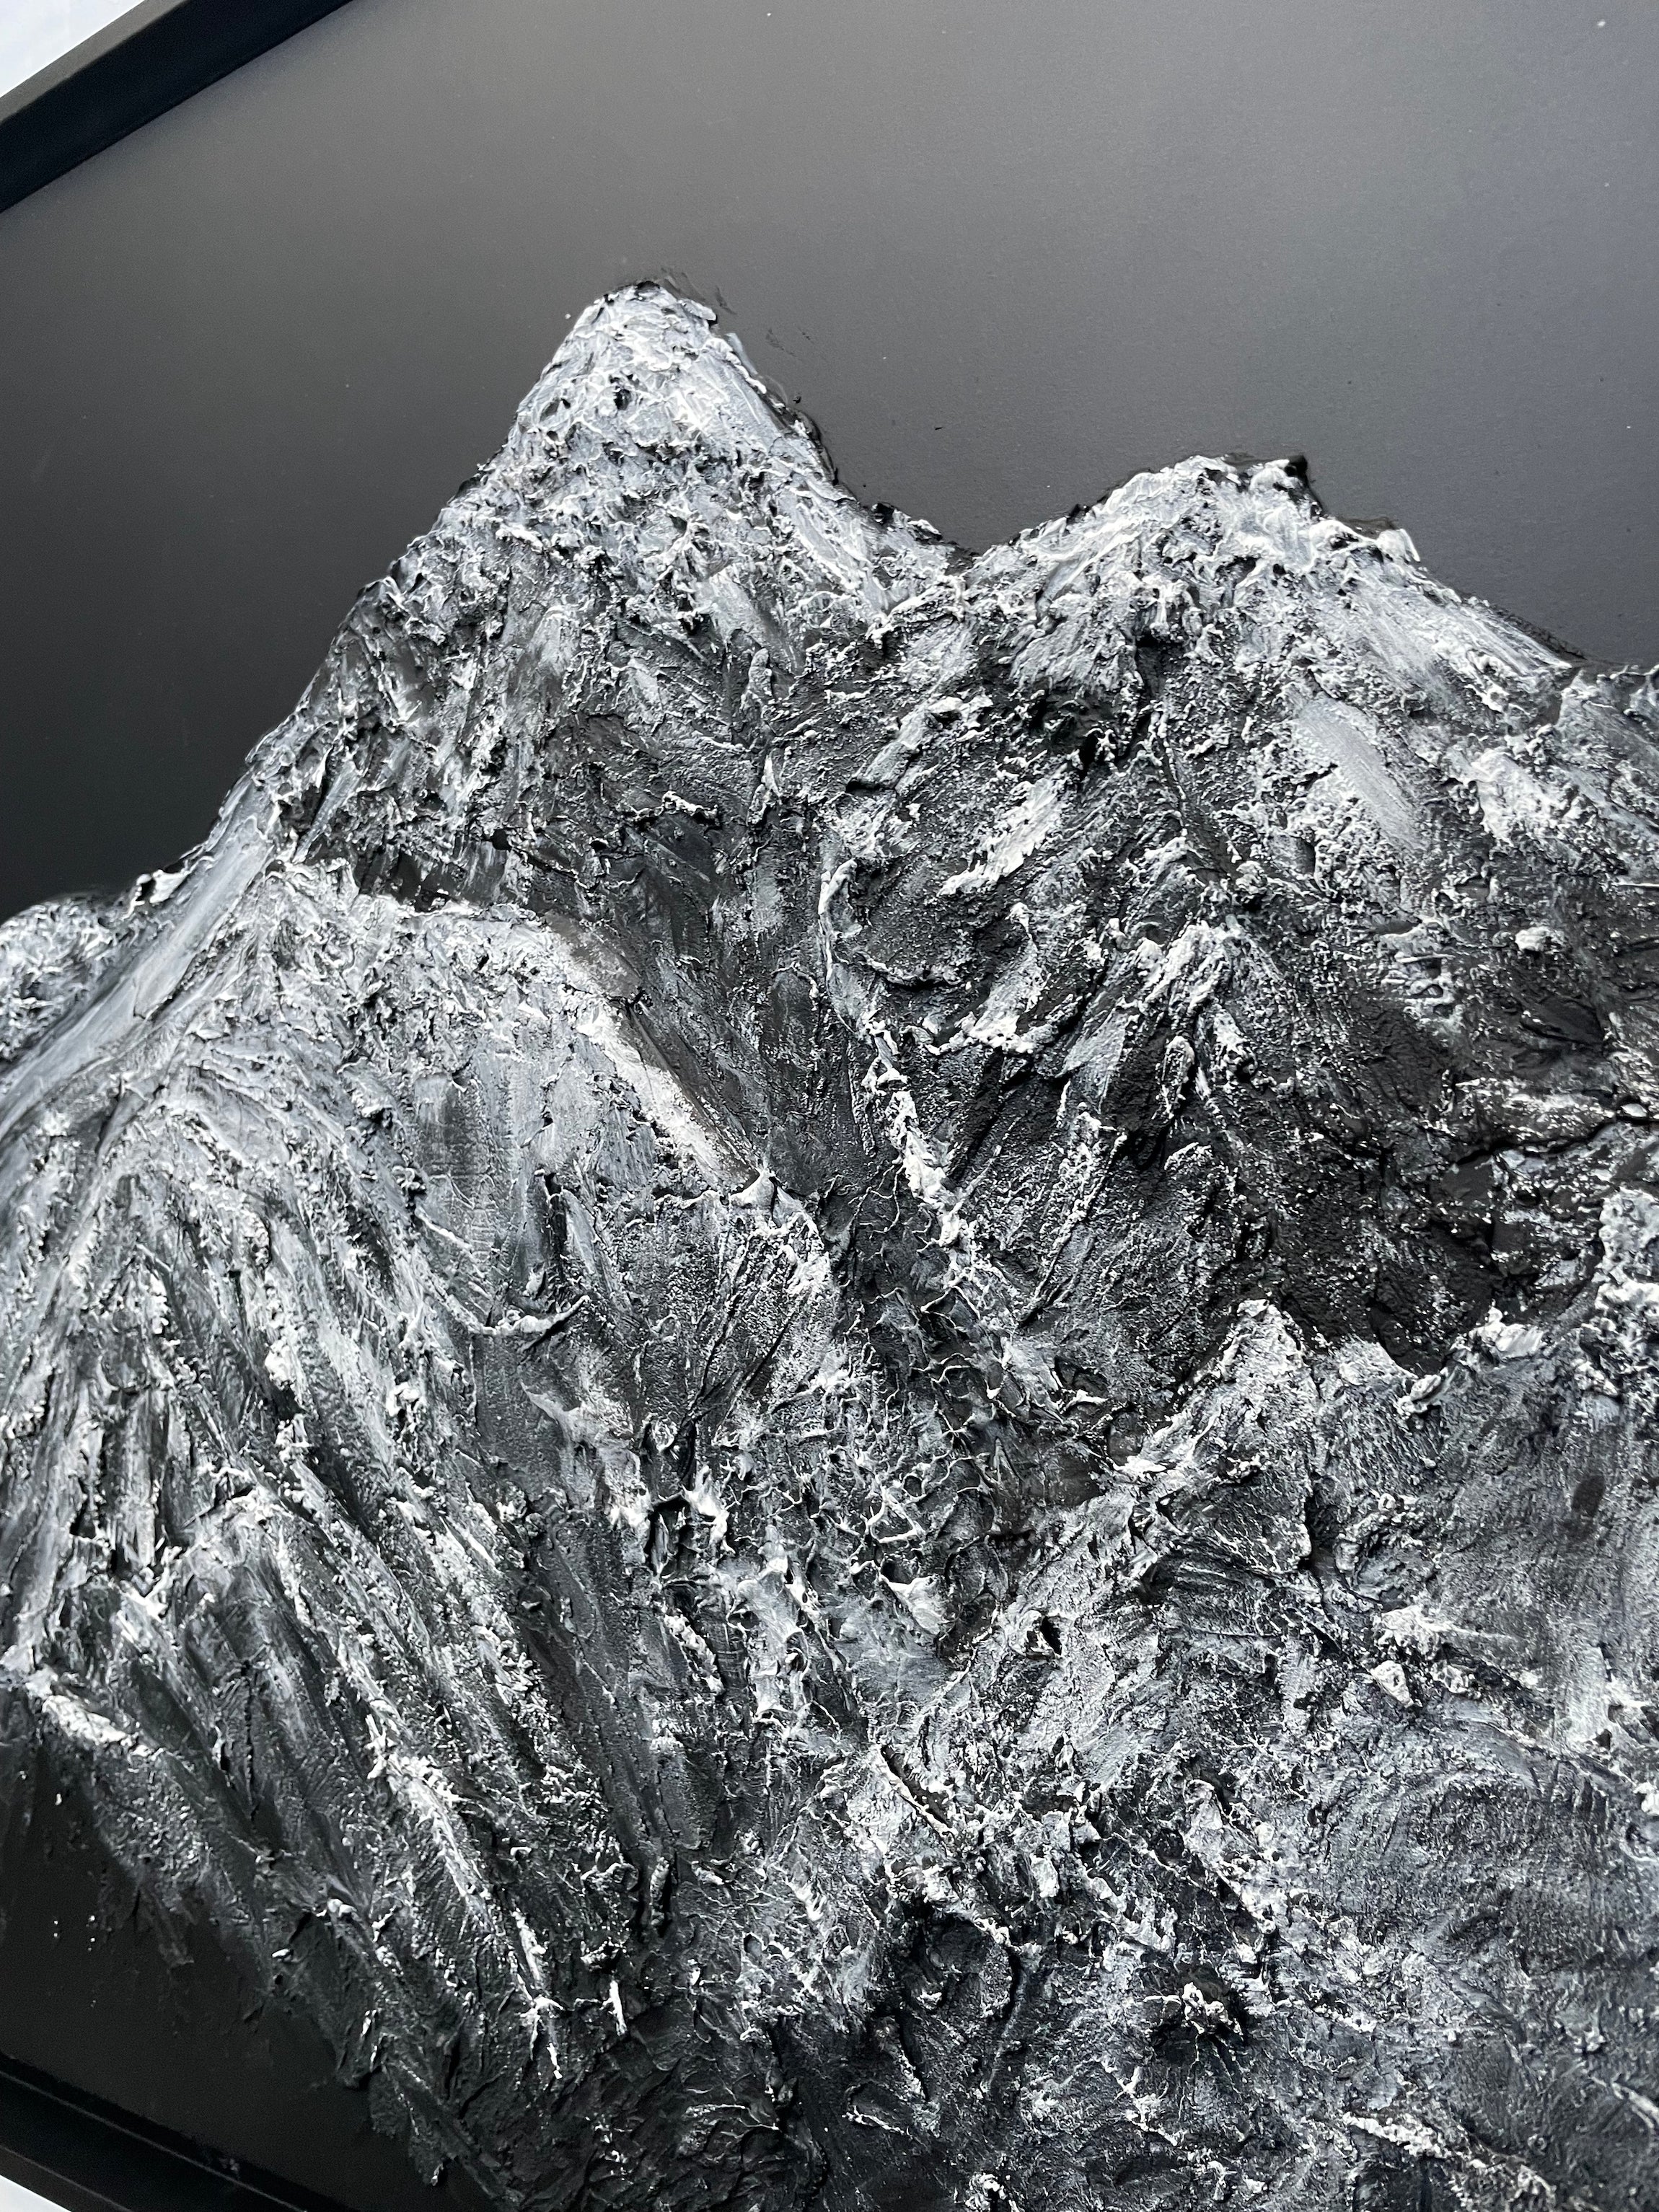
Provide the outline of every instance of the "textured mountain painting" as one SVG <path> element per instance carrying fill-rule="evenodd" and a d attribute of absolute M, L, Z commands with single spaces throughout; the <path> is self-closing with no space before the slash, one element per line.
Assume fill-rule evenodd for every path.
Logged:
<path fill-rule="evenodd" d="M 204 848 L 115 904 L 38 908 L 0 932 L 0 1726 L 14 1817 L 30 1777 L 75 1792 L 155 1910 L 204 1922 L 261 1986 L 318 2024 L 426 2172 L 453 2162 L 501 2208 L 994 2212 L 1531 2212 L 1659 2203 L 1659 698 L 1652 676 L 1601 672 L 1425 574 L 1404 532 L 1324 514 L 1297 464 L 1193 459 L 976 557 L 852 496 L 699 308 L 639 289 L 590 310 L 524 405 L 504 449 L 358 605 L 294 716 L 260 745 Z"/>

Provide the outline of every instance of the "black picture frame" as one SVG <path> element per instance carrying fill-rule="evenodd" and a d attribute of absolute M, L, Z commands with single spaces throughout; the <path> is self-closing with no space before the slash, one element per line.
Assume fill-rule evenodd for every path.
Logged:
<path fill-rule="evenodd" d="M 16 2060 L 0 2056 L 0 2175 L 71 2212 L 342 2212 L 332 2201 L 137 2118 L 103 2100 L 82 2093 Z"/>
<path fill-rule="evenodd" d="M 0 210 L 5 210 L 205 87 L 343 5 L 345 0 L 141 0 L 116 20 L 0 100 Z"/>

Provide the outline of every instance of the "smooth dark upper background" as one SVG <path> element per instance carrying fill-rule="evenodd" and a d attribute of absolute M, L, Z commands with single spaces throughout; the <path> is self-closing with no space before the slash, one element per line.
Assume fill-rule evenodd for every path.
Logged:
<path fill-rule="evenodd" d="M 352 599 L 503 435 L 516 403 L 584 304 L 626 281 L 660 275 L 719 305 L 759 367 L 817 419 L 846 480 L 978 547 L 1193 451 L 1306 452 L 1328 506 L 1404 523 L 1437 572 L 1607 660 L 1659 659 L 1659 7 L 1651 0 L 350 0 L 350 4 L 0 217 L 0 915 L 64 889 L 120 883 L 203 836 L 250 744 L 292 704 Z"/>

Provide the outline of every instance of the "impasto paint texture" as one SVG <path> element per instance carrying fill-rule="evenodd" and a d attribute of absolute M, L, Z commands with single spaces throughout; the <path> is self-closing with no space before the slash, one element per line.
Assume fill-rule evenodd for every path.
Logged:
<path fill-rule="evenodd" d="M 1601 673 L 1429 575 L 1405 533 L 1324 514 L 1296 460 L 1191 459 L 975 557 L 849 494 L 699 308 L 641 288 L 583 316 L 492 461 L 356 609 L 295 714 L 260 745 L 205 847 L 112 905 L 37 908 L 0 933 L 0 1398 L 3 1741 L 13 1780 L 72 1793 L 157 1911 L 206 1918 L 247 1972 L 317 2023 L 424 2169 L 455 2160 L 502 2207 L 1195 2208 L 1335 2212 L 1641 2204 L 1659 2194 L 1651 1969 L 1659 1878 L 1656 1542 L 1659 703 L 1651 678 Z"/>

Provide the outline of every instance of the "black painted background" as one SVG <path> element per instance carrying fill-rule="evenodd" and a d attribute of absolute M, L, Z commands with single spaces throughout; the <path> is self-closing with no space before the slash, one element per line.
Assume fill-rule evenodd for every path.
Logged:
<path fill-rule="evenodd" d="M 71 885 L 118 883 L 203 835 L 250 743 L 292 702 L 362 580 L 380 571 L 503 433 L 514 405 L 583 304 L 632 277 L 666 274 L 727 308 L 756 362 L 818 418 L 847 479 L 979 545 L 1192 450 L 1306 451 L 1328 504 L 1404 522 L 1439 572 L 1606 659 L 1659 658 L 1659 8 L 1642 0 L 357 0 L 0 218 L 0 914 Z"/>

